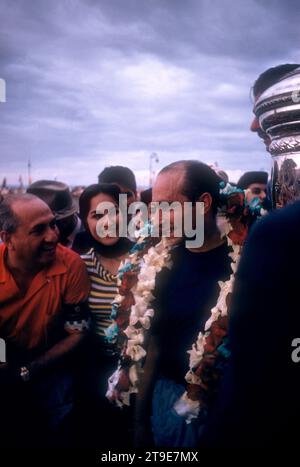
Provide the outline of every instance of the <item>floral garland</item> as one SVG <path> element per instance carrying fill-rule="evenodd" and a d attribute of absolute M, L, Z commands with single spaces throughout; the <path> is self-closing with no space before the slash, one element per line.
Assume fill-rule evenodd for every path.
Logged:
<path fill-rule="evenodd" d="M 177 413 L 185 418 L 187 423 L 191 422 L 193 418 L 197 418 L 202 407 L 206 405 L 204 402 L 207 394 L 211 386 L 210 381 L 215 385 L 218 378 L 218 374 L 214 374 L 210 371 L 209 377 L 207 377 L 207 370 L 213 370 L 222 345 L 223 341 L 227 334 L 228 322 L 228 306 L 232 292 L 234 283 L 235 275 L 240 257 L 241 250 L 241 246 L 233 243 L 228 234 L 233 230 L 227 221 L 225 225 L 227 243 L 233 250 L 229 255 L 232 260 L 231 265 L 232 273 L 226 282 L 218 281 L 220 290 L 216 305 L 211 310 L 211 314 L 204 327 L 204 332 L 200 331 L 196 341 L 188 352 L 190 356 L 189 361 L 189 370 L 185 377 L 187 384 L 187 389 L 174 406 Z"/>
<path fill-rule="evenodd" d="M 105 331 L 108 342 L 116 342 L 120 350 L 120 359 L 117 369 L 109 379 L 108 384 L 107 398 L 119 406 L 130 405 L 130 394 L 138 392 L 137 384 L 142 371 L 142 361 L 146 355 L 145 344 L 145 332 L 150 329 L 151 319 L 154 315 L 154 310 L 150 307 L 154 297 L 152 293 L 155 287 L 156 274 L 166 267 L 171 268 L 171 261 L 168 247 L 164 238 L 155 245 L 151 236 L 151 227 L 147 224 L 139 239 L 130 252 L 129 257 L 119 269 L 119 293 L 115 298 L 112 305 L 112 325 Z"/>
<path fill-rule="evenodd" d="M 130 405 L 130 394 L 139 392 L 137 385 L 143 371 L 142 362 L 146 355 L 146 333 L 150 328 L 154 312 L 151 303 L 154 298 L 152 292 L 155 287 L 156 274 L 166 267 L 171 268 L 170 249 L 165 238 L 155 245 L 151 233 L 151 227 L 145 226 L 143 234 L 130 252 L 129 258 L 121 266 L 119 270 L 119 293 L 112 304 L 112 315 L 113 323 L 107 330 L 107 339 L 111 342 L 117 342 L 121 355 L 117 369 L 109 379 L 108 384 L 107 398 L 119 406 Z M 200 332 L 196 342 L 189 351 L 190 357 L 189 371 L 186 376 L 187 388 L 184 394 L 174 406 L 175 410 L 190 423 L 192 419 L 198 417 L 201 408 L 207 405 L 206 399 L 219 378 L 216 363 L 221 355 L 228 357 L 228 351 L 225 345 L 228 325 L 228 307 L 242 246 L 248 232 L 249 227 L 254 220 L 265 213 L 256 198 L 250 206 L 245 206 L 245 191 L 220 182 L 222 203 L 225 207 L 226 219 L 224 226 L 224 234 L 232 251 L 229 255 L 232 260 L 231 264 L 232 274 L 227 282 L 219 282 L 220 292 L 216 305 L 211 311 L 211 315 L 205 326 L 204 333 Z"/>

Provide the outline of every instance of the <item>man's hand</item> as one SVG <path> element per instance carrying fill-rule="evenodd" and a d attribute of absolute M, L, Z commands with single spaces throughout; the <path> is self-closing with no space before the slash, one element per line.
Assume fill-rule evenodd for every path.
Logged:
<path fill-rule="evenodd" d="M 28 368 L 30 374 L 30 378 L 44 369 L 45 369 L 59 360 L 64 357 L 75 349 L 83 340 L 85 336 L 85 333 L 75 333 L 69 335 L 65 338 L 56 344 L 50 349 L 45 353 L 25 366 Z"/>

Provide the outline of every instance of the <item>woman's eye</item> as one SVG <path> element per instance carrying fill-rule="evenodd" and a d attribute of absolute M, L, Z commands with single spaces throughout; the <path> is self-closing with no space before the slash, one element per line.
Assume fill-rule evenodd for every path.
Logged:
<path fill-rule="evenodd" d="M 97 214 L 97 213 L 93 215 L 92 218 L 96 220 L 100 220 L 103 216 L 103 214 Z"/>

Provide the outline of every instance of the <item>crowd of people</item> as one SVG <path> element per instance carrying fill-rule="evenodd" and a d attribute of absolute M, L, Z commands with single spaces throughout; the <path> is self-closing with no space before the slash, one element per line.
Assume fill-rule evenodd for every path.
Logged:
<path fill-rule="evenodd" d="M 299 330 L 297 290 L 299 271 L 292 266 L 298 263 L 299 215 L 300 201 L 278 210 L 268 173 L 260 171 L 245 172 L 236 184 L 229 184 L 227 174 L 196 160 L 182 160 L 168 165 L 160 171 L 152 187 L 138 194 L 134 172 L 125 166 L 106 167 L 99 175 L 98 182 L 85 188 L 76 204 L 67 185 L 63 182 L 43 180 L 32 183 L 26 193 L 8 194 L 0 201 L 0 338 L 5 342 L 6 356 L 0 367 L 1 414 L 0 447 L 131 448 L 152 447 L 243 448 L 291 444 L 298 437 L 297 418 L 300 413 L 298 366 L 291 358 L 292 343 Z M 129 270 L 130 258 L 138 249 L 143 264 L 148 264 L 153 246 L 161 239 L 152 240 L 142 251 L 136 237 L 117 233 L 99 236 L 99 222 L 108 224 L 112 220 L 107 211 L 97 209 L 102 202 L 114 206 L 114 222 L 117 227 L 123 222 L 119 195 L 126 195 L 127 208 L 141 200 L 147 207 L 154 203 L 190 203 L 194 217 L 195 202 L 203 203 L 204 240 L 202 245 L 194 248 L 187 247 L 184 236 L 174 236 L 175 217 L 170 214 L 171 230 L 165 242 L 167 254 L 152 267 L 156 274 L 145 280 L 142 273 L 135 275 Z M 211 310 L 216 307 L 220 286 L 231 280 L 235 273 L 233 291 L 227 304 L 230 329 L 224 328 L 218 348 L 218 359 L 212 359 L 213 352 L 205 351 L 206 365 L 192 382 L 205 393 L 205 401 L 189 396 L 197 408 L 190 419 L 176 408 L 176 402 L 185 395 L 190 350 L 200 331 L 205 334 Z M 243 195 L 242 213 L 247 209 L 265 213 L 264 218 L 251 223 L 248 237 L 241 242 L 241 259 L 236 272 L 231 269 L 235 246 L 222 231 L 222 217 L 219 212 L 222 192 Z M 127 335 L 140 327 L 145 329 L 145 339 L 135 343 L 132 361 L 141 361 L 141 372 L 134 375 L 128 370 L 133 389 L 124 405 L 117 396 L 126 385 L 121 377 L 113 383 L 114 372 L 121 366 L 130 368 Z M 300 75 L 300 65 L 285 64 L 267 70 L 258 77 L 253 87 L 254 105 L 258 105 L 265 92 L 294 73 Z M 273 142 L 257 112 L 250 128 L 264 140 L 268 151 Z M 141 295 L 152 301 L 148 314 L 140 314 L 141 306 L 132 290 L 138 290 L 142 283 L 145 288 Z M 120 307 L 125 302 L 132 315 L 123 315 Z M 122 279 L 125 270 L 132 283 L 127 287 Z M 108 381 L 114 389 L 107 398 Z M 214 379 L 213 390 L 208 381 Z"/>

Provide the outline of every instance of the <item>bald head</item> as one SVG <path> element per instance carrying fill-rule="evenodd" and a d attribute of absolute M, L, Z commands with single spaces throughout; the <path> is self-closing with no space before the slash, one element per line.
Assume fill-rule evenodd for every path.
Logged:
<path fill-rule="evenodd" d="M 34 195 L 28 194 L 23 195 L 9 196 L 0 204 L 0 230 L 1 238 L 7 248 L 7 258 L 9 262 L 14 268 L 22 271 L 27 270 L 36 271 L 48 265 L 54 261 L 58 239 L 58 233 L 54 215 L 46 203 Z"/>
<path fill-rule="evenodd" d="M 219 185 L 221 180 L 214 171 L 208 165 L 196 160 L 182 160 L 170 164 L 161 170 L 158 176 L 157 181 L 154 186 L 154 190 L 158 184 L 173 187 L 172 192 L 176 190 L 177 194 L 184 197 L 184 201 L 196 202 L 204 193 L 209 193 L 212 199 L 212 211 L 216 212 L 219 202 Z"/>
<path fill-rule="evenodd" d="M 47 204 L 37 197 L 33 195 L 29 194 L 17 194 L 15 195 L 10 195 L 4 198 L 0 203 L 0 231 L 4 231 L 8 233 L 14 233 L 18 227 L 22 223 L 22 219 L 28 217 L 28 215 L 33 214 L 38 210 L 49 214 L 51 212 Z"/>

